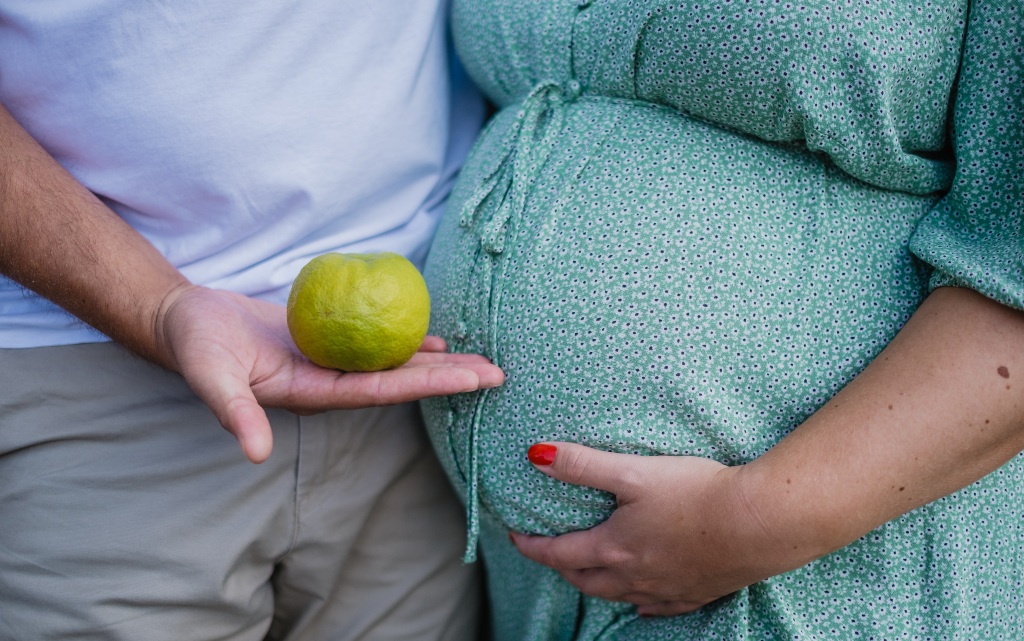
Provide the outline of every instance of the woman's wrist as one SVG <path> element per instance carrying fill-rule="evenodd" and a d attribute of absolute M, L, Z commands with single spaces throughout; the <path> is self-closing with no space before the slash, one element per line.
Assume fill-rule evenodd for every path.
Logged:
<path fill-rule="evenodd" d="M 750 464 L 725 468 L 716 480 L 718 488 L 709 494 L 706 518 L 708 523 L 716 523 L 719 537 L 726 542 L 723 552 L 733 558 L 730 564 L 749 573 L 750 583 L 798 568 L 844 545 L 842 532 L 830 526 L 826 513 L 814 502 L 801 499 L 790 475 L 777 473 L 770 463 L 755 461 Z"/>

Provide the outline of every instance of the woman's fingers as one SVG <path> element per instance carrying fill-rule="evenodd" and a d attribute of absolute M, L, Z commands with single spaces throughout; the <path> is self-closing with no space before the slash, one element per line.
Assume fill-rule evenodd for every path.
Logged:
<path fill-rule="evenodd" d="M 570 533 L 556 537 L 534 536 L 517 533 L 510 533 L 510 538 L 521 554 L 527 558 L 558 571 L 569 570 L 580 570 L 598 567 L 603 567 L 607 553 L 602 553 L 603 545 L 601 530 L 599 526 L 593 529 Z"/>

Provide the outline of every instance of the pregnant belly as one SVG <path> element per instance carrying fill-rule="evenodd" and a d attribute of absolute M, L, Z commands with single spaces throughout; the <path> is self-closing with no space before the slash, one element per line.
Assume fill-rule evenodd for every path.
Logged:
<path fill-rule="evenodd" d="M 847 177 L 826 160 L 798 148 L 765 143 L 643 103 L 584 98 L 567 107 L 562 121 L 549 119 L 551 154 L 512 179 L 521 183 L 495 187 L 477 208 L 480 185 L 514 166 L 508 155 L 514 112 L 502 112 L 482 138 L 461 177 L 425 269 L 433 300 L 432 332 L 444 336 L 456 350 L 484 352 L 507 372 L 502 388 L 425 402 L 425 415 L 436 449 L 459 490 L 518 531 L 553 534 L 589 527 L 605 519 L 614 507 L 614 496 L 554 481 L 529 466 L 524 453 L 534 441 L 569 440 L 605 450 L 652 455 L 698 455 L 737 465 L 761 455 L 855 376 L 900 328 L 924 296 L 926 275 L 905 248 L 917 220 L 929 209 L 931 199 L 876 189 Z M 534 152 L 517 148 L 520 160 Z"/>

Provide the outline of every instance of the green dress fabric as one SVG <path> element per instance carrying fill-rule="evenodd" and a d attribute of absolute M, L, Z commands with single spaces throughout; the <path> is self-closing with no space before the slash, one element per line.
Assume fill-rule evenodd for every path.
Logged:
<path fill-rule="evenodd" d="M 508 529 L 550 535 L 588 528 L 608 518 L 616 503 L 607 493 L 557 482 L 529 466 L 524 453 L 535 441 L 568 440 L 614 452 L 704 456 L 735 466 L 758 458 L 851 380 L 894 336 L 932 287 L 967 286 L 1012 307 L 1024 309 L 1024 3 L 1018 0 L 928 2 L 871 0 L 724 0 L 709 3 L 660 0 L 455 0 L 452 18 L 456 44 L 469 73 L 499 107 L 459 178 L 424 272 L 433 296 L 432 328 L 457 350 L 484 353 L 505 370 L 508 382 L 496 389 L 423 402 L 434 446 L 468 508 L 471 558 L 480 550 L 489 573 L 495 641 L 785 639 L 1023 639 L 1024 622 L 1024 460 L 1020 457 L 970 487 L 892 521 L 835 553 L 682 616 L 640 619 L 632 606 L 583 596 L 552 571 L 522 559 L 507 540 Z"/>

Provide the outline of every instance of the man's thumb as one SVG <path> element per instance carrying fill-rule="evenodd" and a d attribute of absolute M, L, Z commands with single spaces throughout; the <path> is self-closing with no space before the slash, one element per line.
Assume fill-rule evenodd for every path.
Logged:
<path fill-rule="evenodd" d="M 249 385 L 245 380 L 229 374 L 211 379 L 210 377 L 190 381 L 191 386 L 196 393 L 211 409 L 223 427 L 237 439 L 246 457 L 253 463 L 261 463 L 269 457 L 273 446 L 273 436 L 270 424 L 265 411 L 258 403 Z"/>

